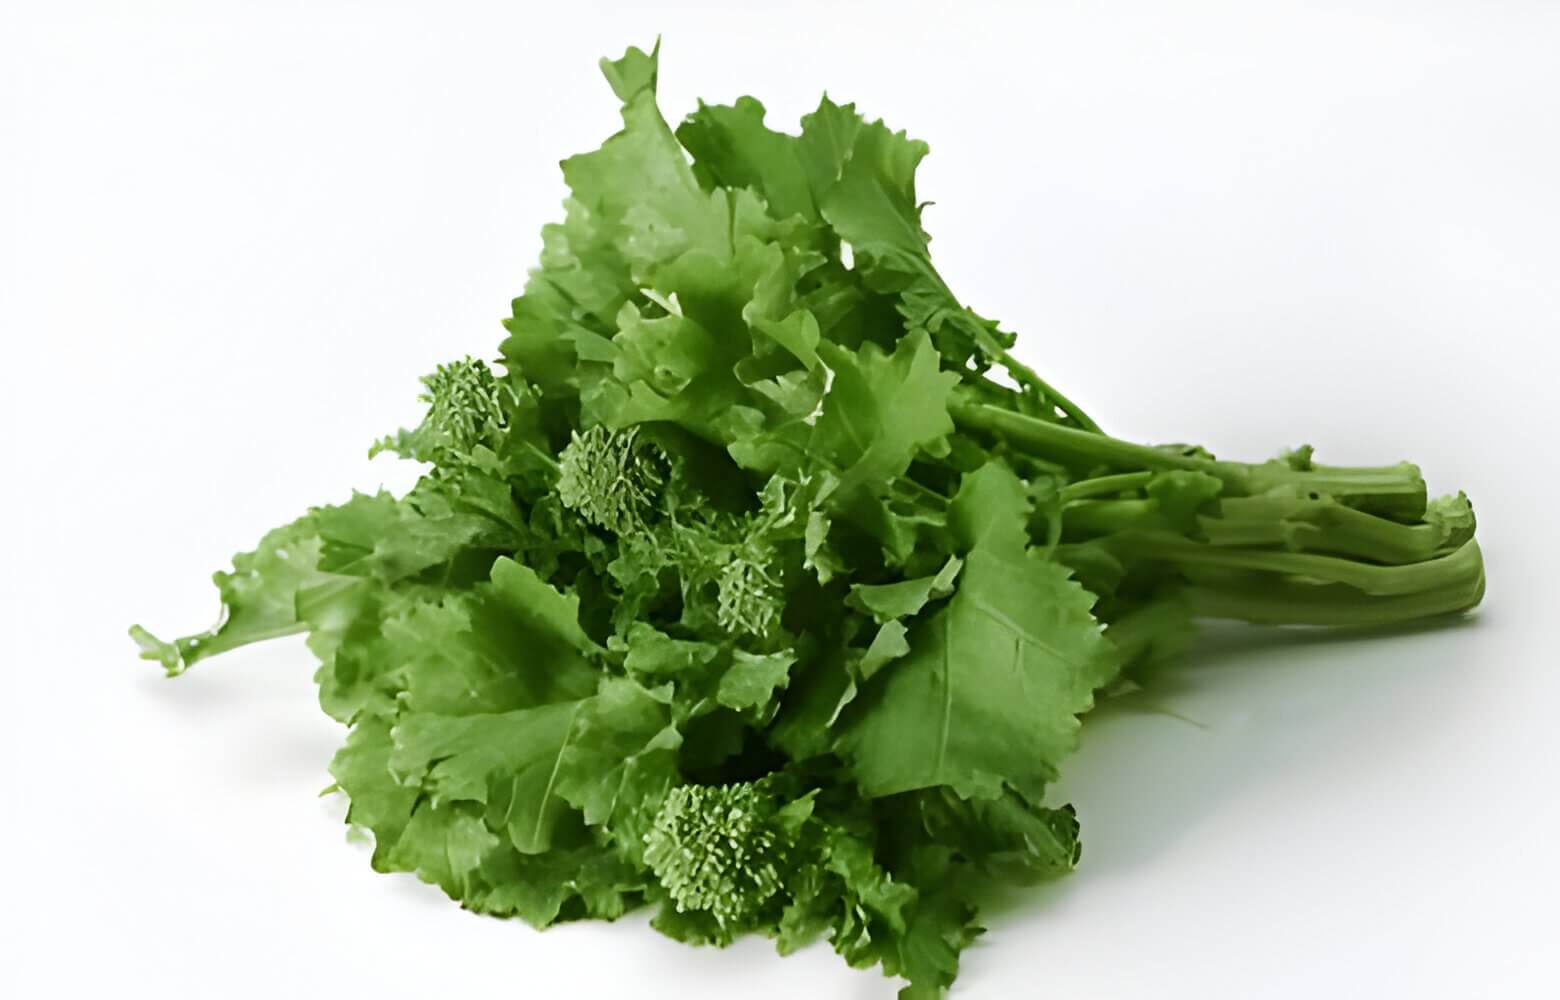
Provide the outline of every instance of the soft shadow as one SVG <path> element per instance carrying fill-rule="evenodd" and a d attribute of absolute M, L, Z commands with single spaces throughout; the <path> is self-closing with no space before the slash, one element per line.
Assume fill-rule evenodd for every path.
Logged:
<path fill-rule="evenodd" d="M 1479 678 L 1473 669 L 1477 619 L 1462 617 L 1400 626 L 1354 629 L 1267 628 L 1225 624 L 1207 628 L 1178 666 L 1163 673 L 1150 688 L 1104 701 L 1084 722 L 1080 751 L 1064 764 L 1052 801 L 1073 803 L 1079 811 L 1084 847 L 1078 872 L 1034 887 L 980 886 L 981 915 L 990 925 L 1014 915 L 1044 911 L 1096 881 L 1124 877 L 1213 821 L 1221 808 L 1261 782 L 1283 782 L 1286 769 L 1323 766 L 1337 751 L 1323 735 L 1342 713 L 1362 714 L 1405 696 L 1454 705 Z M 1405 744 L 1436 739 L 1437 715 L 1428 703 L 1418 722 L 1395 729 L 1391 738 Z"/>
<path fill-rule="evenodd" d="M 482 915 L 461 909 L 437 886 L 419 879 L 416 875 L 404 872 L 370 872 L 375 879 L 383 880 L 386 892 L 398 900 L 423 910 L 444 913 L 456 913 L 462 917 L 481 917 Z M 364 869 L 369 871 L 366 859 L 371 853 L 371 846 L 365 853 Z"/>
<path fill-rule="evenodd" d="M 1278 668 L 1291 663 L 1296 655 L 1313 656 L 1308 650 L 1335 648 L 1365 650 L 1382 643 L 1402 644 L 1416 637 L 1470 633 L 1479 628 L 1481 617 L 1464 615 L 1378 626 L 1323 627 L 1293 626 L 1270 627 L 1227 622 L 1204 623 L 1191 649 L 1181 659 L 1146 678 L 1143 686 L 1100 698 L 1085 720 L 1084 738 L 1104 720 L 1125 716 L 1155 715 L 1172 718 L 1199 728 L 1206 728 L 1206 722 L 1172 708 L 1179 696 L 1192 696 L 1222 686 L 1227 680 L 1209 674 L 1238 667 L 1245 671 Z"/>
<path fill-rule="evenodd" d="M 1224 665 L 1233 657 L 1279 648 L 1289 649 L 1334 646 L 1355 646 L 1387 640 L 1397 641 L 1409 636 L 1430 635 L 1468 631 L 1477 628 L 1485 614 L 1476 615 L 1451 615 L 1387 625 L 1361 626 L 1258 626 L 1227 622 L 1205 623 L 1186 658 L 1187 664 L 1199 668 Z"/>
<path fill-rule="evenodd" d="M 312 681 L 318 663 L 299 638 L 289 638 L 237 649 L 191 666 L 185 674 L 169 678 L 157 663 L 131 660 L 125 668 L 135 675 L 132 682 L 138 694 L 180 711 L 205 715 L 241 710 L 251 715 L 260 704 L 268 714 L 278 710 L 273 706 L 296 706 L 300 698 L 306 707 L 317 712 L 317 697 Z"/>
<path fill-rule="evenodd" d="M 1010 884 L 984 878 L 972 887 L 970 895 L 979 912 L 978 922 L 983 926 L 990 928 L 1011 914 L 1048 910 L 1077 891 L 1081 879 L 1069 875 L 1027 886 Z M 971 951 L 982 947 L 988 938 L 983 935 L 971 947 Z"/>
<path fill-rule="evenodd" d="M 328 764 L 345 739 L 345 731 L 320 711 L 317 690 L 313 684 L 314 660 L 302 643 L 282 642 L 270 648 L 247 647 L 195 665 L 186 674 L 170 678 L 155 664 L 144 663 L 125 682 L 150 710 L 146 713 L 161 729 L 174 733 L 189 754 L 220 755 L 232 780 L 257 787 L 269 785 L 302 785 L 315 792 L 329 784 Z"/>
<path fill-rule="evenodd" d="M 320 724 L 267 724 L 262 727 L 245 727 L 240 761 L 233 780 L 243 783 L 286 785 L 312 784 L 318 790 L 326 787 L 332 782 L 327 766 L 344 741 L 345 730 L 333 730 L 322 716 Z"/>
<path fill-rule="evenodd" d="M 246 700 L 233 684 L 216 681 L 204 684 L 199 678 L 188 675 L 168 677 L 158 668 L 147 666 L 143 669 L 138 668 L 133 682 L 138 695 L 180 710 L 208 713 L 220 710 L 227 710 Z"/>

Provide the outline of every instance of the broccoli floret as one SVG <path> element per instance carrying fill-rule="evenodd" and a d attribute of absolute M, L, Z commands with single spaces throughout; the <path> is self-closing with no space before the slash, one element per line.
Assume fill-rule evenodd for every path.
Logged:
<path fill-rule="evenodd" d="M 757 512 L 739 516 L 709 512 L 695 494 L 668 488 L 676 478 L 672 459 L 657 445 L 641 437 L 637 427 L 615 432 L 599 426 L 574 436 L 560 456 L 557 492 L 560 501 L 583 519 L 655 554 L 682 579 L 685 600 L 711 615 L 718 626 L 729 633 L 764 638 L 778 625 L 784 604 L 784 590 L 773 535 L 796 519 L 781 489 L 767 491 Z"/>
<path fill-rule="evenodd" d="M 782 888 L 789 839 L 779 822 L 777 800 L 761 781 L 714 786 L 686 785 L 673 789 L 662 804 L 645 839 L 645 859 L 679 912 L 707 912 L 723 928 L 744 923 L 756 915 Z"/>
<path fill-rule="evenodd" d="M 582 434 L 577 432 L 561 455 L 557 491 L 563 504 L 597 526 L 621 535 L 641 528 L 667 481 L 667 461 L 653 446 L 641 440 L 637 427 L 615 432 L 597 425 Z"/>
<path fill-rule="evenodd" d="M 738 556 L 723 566 L 717 581 L 717 620 L 721 627 L 732 633 L 744 633 L 759 637 L 766 636 L 778 622 L 783 604 L 783 595 L 779 582 L 770 572 L 767 562 Z"/>
<path fill-rule="evenodd" d="M 403 430 L 376 443 L 370 451 L 370 457 L 382 451 L 390 451 L 406 457 L 447 467 L 465 463 L 478 446 L 497 447 L 510 426 L 512 410 L 517 398 L 513 387 L 495 374 L 485 362 L 468 357 L 439 367 L 421 379 L 425 391 L 417 397 L 430 407 L 418 427 L 410 431 Z"/>

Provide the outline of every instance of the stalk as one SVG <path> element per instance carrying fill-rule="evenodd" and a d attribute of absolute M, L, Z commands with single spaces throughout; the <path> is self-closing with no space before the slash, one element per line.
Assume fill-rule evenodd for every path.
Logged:
<path fill-rule="evenodd" d="M 1154 475 L 1150 472 L 1135 472 L 1098 477 L 1073 483 L 1060 490 L 1060 498 L 1063 503 L 1140 489 L 1148 485 Z"/>
<path fill-rule="evenodd" d="M 1051 525 L 1050 549 L 1058 537 L 1067 539 L 1069 551 L 1097 545 L 1129 576 L 1173 570 L 1195 615 L 1270 624 L 1357 625 L 1386 624 L 1464 610 L 1478 603 L 1484 592 L 1483 556 L 1472 538 L 1473 519 L 1464 497 L 1448 498 L 1430 509 L 1420 469 L 1408 462 L 1370 468 L 1311 465 L 1309 454 L 1257 464 L 1220 461 L 1188 449 L 1149 447 L 964 398 L 950 409 L 955 422 L 962 430 L 995 438 L 1017 452 L 1063 465 L 1085 477 L 1061 489 L 1061 532 Z M 1222 482 L 1217 512 L 1201 511 L 1192 524 L 1168 519 L 1156 497 L 1133 496 L 1161 472 L 1202 472 Z M 1206 541 L 1186 537 L 1185 530 L 1202 536 Z"/>
<path fill-rule="evenodd" d="M 1163 525 L 1158 502 L 1153 499 L 1074 500 L 1063 508 L 1061 523 L 1064 536 L 1076 540 L 1095 538 L 1126 532 L 1156 528 Z"/>
<path fill-rule="evenodd" d="M 983 403 L 956 402 L 949 410 L 957 425 L 999 437 L 1015 449 L 1068 465 L 1086 468 L 1102 466 L 1116 468 L 1161 470 L 1180 469 L 1212 472 L 1214 467 L 1222 464 L 1191 456 L 1123 441 L 1100 433 L 1070 427 Z"/>
<path fill-rule="evenodd" d="M 1195 542 L 1166 533 L 1123 534 L 1108 540 L 1113 551 L 1127 558 L 1166 562 L 1180 566 L 1249 571 L 1347 585 L 1362 594 L 1376 596 L 1401 596 L 1467 584 L 1482 575 L 1482 558 L 1477 542 L 1470 540 L 1448 555 L 1415 563 L 1387 566 L 1324 555 L 1290 552 L 1223 548 Z"/>
<path fill-rule="evenodd" d="M 1444 549 L 1465 542 L 1443 525 L 1424 523 L 1410 525 L 1349 507 L 1330 497 L 1315 498 L 1294 493 L 1221 500 L 1217 516 L 1203 515 L 1198 518 L 1199 528 L 1211 545 L 1252 547 L 1275 546 L 1288 549 L 1325 552 L 1388 564 L 1412 563 L 1432 558 Z"/>
<path fill-rule="evenodd" d="M 1224 481 L 1226 496 L 1249 496 L 1287 487 L 1308 493 L 1332 495 L 1354 507 L 1412 522 L 1425 514 L 1426 487 L 1417 467 L 1405 462 L 1394 466 L 1353 468 L 1326 466 L 1297 469 L 1282 461 L 1256 464 L 1220 461 L 1174 449 L 1146 446 L 1066 426 L 991 405 L 961 399 L 949 408 L 955 423 L 966 430 L 995 436 L 1020 451 L 1086 471 L 1098 468 L 1159 471 L 1180 470 L 1203 472 Z"/>
<path fill-rule="evenodd" d="M 1476 575 L 1436 588 L 1409 594 L 1371 597 L 1343 584 L 1312 585 L 1278 578 L 1249 577 L 1223 586 L 1195 584 L 1180 591 L 1197 617 L 1234 620 L 1267 625 L 1367 626 L 1395 624 L 1463 611 L 1480 603 L 1486 587 L 1482 566 Z"/>
<path fill-rule="evenodd" d="M 1283 462 L 1269 462 L 1247 467 L 1246 492 L 1254 496 L 1290 488 L 1300 491 L 1333 497 L 1357 509 L 1414 522 L 1424 514 L 1427 500 L 1426 487 L 1418 467 L 1406 462 L 1380 467 L 1343 467 L 1318 465 L 1298 470 Z"/>

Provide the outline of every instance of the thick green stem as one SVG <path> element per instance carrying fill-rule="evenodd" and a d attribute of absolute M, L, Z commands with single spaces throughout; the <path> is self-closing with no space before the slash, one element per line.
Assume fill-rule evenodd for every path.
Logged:
<path fill-rule="evenodd" d="M 1122 500 L 1088 500 L 1071 502 L 1063 508 L 1061 521 L 1064 535 L 1077 540 L 1098 538 L 1124 532 L 1164 527 L 1166 522 L 1160 514 L 1158 501 L 1153 499 L 1126 499 Z"/>
<path fill-rule="evenodd" d="M 1211 544 L 1221 546 L 1275 546 L 1288 549 L 1325 552 L 1390 564 L 1412 563 L 1432 558 L 1440 551 L 1467 539 L 1453 537 L 1445 525 L 1426 523 L 1410 525 L 1354 509 L 1325 496 L 1316 499 L 1293 493 L 1229 499 L 1220 502 L 1218 514 L 1198 517 L 1199 528 Z"/>
<path fill-rule="evenodd" d="M 1470 541 L 1449 555 L 1410 564 L 1384 566 L 1318 554 L 1225 548 L 1198 543 L 1165 533 L 1138 533 L 1118 536 L 1110 541 L 1112 550 L 1128 558 L 1155 560 L 1183 566 L 1253 571 L 1349 585 L 1365 595 L 1388 596 L 1418 593 L 1472 580 L 1482 575 L 1482 558 L 1476 542 Z"/>
<path fill-rule="evenodd" d="M 1188 595 L 1200 615 L 1258 622 L 1333 625 L 1385 624 L 1465 609 L 1481 600 L 1484 584 L 1482 556 L 1471 536 L 1471 517 L 1465 534 L 1451 532 L 1456 519 L 1427 517 L 1425 483 L 1412 464 L 1354 468 L 1270 462 L 1255 465 L 1219 461 L 1184 450 L 1139 445 L 963 398 L 950 411 L 962 429 L 996 437 L 1013 449 L 1081 470 L 1120 469 L 1120 474 L 1097 476 L 1063 489 L 1065 538 L 1103 540 L 1108 551 L 1126 563 L 1148 562 L 1175 568 L 1190 581 Z M 1196 542 L 1167 528 L 1155 499 L 1087 499 L 1142 488 L 1158 473 L 1176 470 L 1199 471 L 1223 482 L 1219 515 L 1201 515 L 1199 525 L 1211 543 Z"/>
<path fill-rule="evenodd" d="M 937 286 L 951 304 L 960 309 L 973 326 L 976 344 L 985 357 L 1001 365 L 1018 384 L 1033 391 L 1047 403 L 1087 432 L 1098 434 L 1102 433 L 1097 423 L 1076 404 L 1049 384 L 1032 369 L 1014 357 L 998 339 L 995 325 L 962 305 L 928 260 L 924 258 L 924 274 Z"/>
<path fill-rule="evenodd" d="M 1251 578 L 1226 586 L 1192 585 L 1181 592 L 1197 617 L 1235 620 L 1268 625 L 1366 626 L 1393 624 L 1468 610 L 1481 602 L 1486 584 L 1482 570 L 1475 577 L 1430 590 L 1409 594 L 1378 597 L 1363 596 L 1358 590 L 1341 584 L 1312 585 L 1278 578 Z"/>
<path fill-rule="evenodd" d="M 1183 469 L 1216 473 L 1215 469 L 1225 464 L 1123 441 L 1094 432 L 1069 427 L 987 404 L 975 403 L 955 403 L 950 411 L 956 423 L 966 428 L 995 435 L 1016 448 L 1065 464 L 1086 468 L 1102 466 L 1121 468 L 1159 470 Z"/>
<path fill-rule="evenodd" d="M 1097 477 L 1072 483 L 1060 489 L 1060 500 L 1065 503 L 1071 501 L 1141 489 L 1153 479 L 1153 472 L 1135 472 Z"/>
<path fill-rule="evenodd" d="M 1281 489 L 1296 489 L 1308 494 L 1329 495 L 1358 508 L 1405 520 L 1414 520 L 1425 514 L 1425 486 L 1417 468 L 1407 463 L 1383 467 L 1350 468 L 1326 466 L 1297 469 L 1282 461 L 1253 464 L 1218 461 L 1172 449 L 1145 446 L 1062 425 L 988 404 L 959 400 L 949 408 L 955 422 L 963 428 L 995 436 L 1016 449 L 1080 469 L 1109 468 L 1139 471 L 1187 470 L 1207 473 L 1225 482 L 1225 496 L 1246 496 Z"/>
<path fill-rule="evenodd" d="M 989 354 L 993 355 L 1016 381 L 1033 389 L 1049 403 L 1085 431 L 1097 434 L 1103 433 L 1098 424 L 1076 404 L 1049 384 L 1029 367 L 1020 362 L 998 344 L 992 342 L 983 345 Z"/>
<path fill-rule="evenodd" d="M 1249 467 L 1246 485 L 1248 494 L 1257 495 L 1287 488 L 1333 497 L 1356 508 L 1410 521 L 1418 520 L 1425 513 L 1427 497 L 1426 486 L 1418 468 L 1407 462 L 1381 467 L 1358 467 L 1314 466 L 1304 469 L 1295 469 L 1282 462 L 1270 462 Z"/>
<path fill-rule="evenodd" d="M 1166 653 L 1178 650 L 1192 633 L 1187 621 L 1188 607 L 1185 601 L 1173 593 L 1133 608 L 1113 619 L 1103 634 L 1117 649 L 1120 663 L 1127 667 L 1142 659 L 1163 657 Z"/>

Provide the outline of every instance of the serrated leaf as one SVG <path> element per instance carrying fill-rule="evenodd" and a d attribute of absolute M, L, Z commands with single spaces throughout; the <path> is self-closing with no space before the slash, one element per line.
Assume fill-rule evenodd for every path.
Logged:
<path fill-rule="evenodd" d="M 1090 611 L 1095 599 L 1070 579 L 1067 569 L 1034 555 L 990 543 L 1003 535 L 1000 526 L 982 534 L 966 558 L 957 590 L 948 605 L 911 633 L 910 652 L 863 691 L 844 722 L 838 743 L 864 793 L 876 797 L 945 784 L 964 797 L 994 797 L 1006 781 L 1025 787 L 1054 779 L 1059 761 L 1077 745 L 1078 715 L 1092 706 L 1094 688 L 1106 678 L 1113 656 Z M 1017 521 L 1022 511 L 1009 509 L 1007 517 Z M 989 477 L 1012 477 L 1002 469 Z"/>

